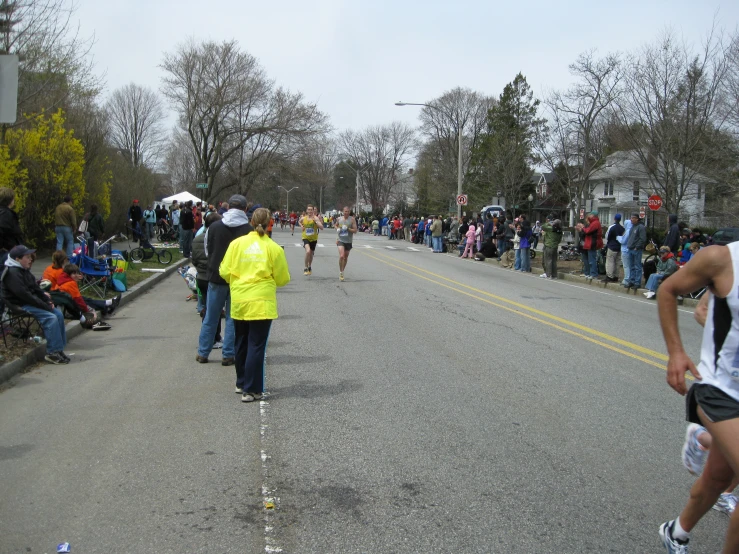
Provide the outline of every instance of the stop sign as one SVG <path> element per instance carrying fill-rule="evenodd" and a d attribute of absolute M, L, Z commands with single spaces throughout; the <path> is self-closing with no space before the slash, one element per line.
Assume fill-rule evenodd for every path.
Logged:
<path fill-rule="evenodd" d="M 660 209 L 663 203 L 662 198 L 658 195 L 653 195 L 648 198 L 648 206 L 651 211 L 656 211 Z"/>

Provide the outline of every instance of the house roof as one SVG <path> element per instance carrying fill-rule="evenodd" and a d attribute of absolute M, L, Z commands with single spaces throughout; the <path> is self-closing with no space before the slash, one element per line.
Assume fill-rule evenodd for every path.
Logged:
<path fill-rule="evenodd" d="M 598 180 L 624 178 L 629 178 L 639 180 L 650 180 L 653 176 L 645 166 L 639 154 L 636 150 L 625 150 L 623 151 L 618 151 L 606 157 L 605 163 L 594 171 L 590 176 L 590 180 Z M 686 167 L 690 176 L 689 181 L 695 181 L 707 183 L 712 180 Z M 681 164 L 677 164 L 677 171 L 681 169 Z"/>

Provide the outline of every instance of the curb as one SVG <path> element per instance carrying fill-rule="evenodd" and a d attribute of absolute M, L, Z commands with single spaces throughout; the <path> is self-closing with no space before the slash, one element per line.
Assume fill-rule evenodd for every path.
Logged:
<path fill-rule="evenodd" d="M 617 283 L 605 283 L 595 280 L 589 281 L 582 277 L 568 273 L 558 272 L 557 279 L 562 280 L 575 282 L 583 285 L 587 285 L 619 293 L 625 295 L 635 296 L 639 293 L 646 292 L 647 289 L 639 289 L 632 292 L 632 290 L 627 291 Z M 696 307 L 700 300 L 689 298 L 685 298 L 678 301 L 678 305 L 686 307 Z M 500 266 L 501 264 L 497 259 L 496 258 L 486 259 L 484 263 L 491 263 Z M 543 271 L 532 268 L 531 275 L 541 275 Z M 457 257 L 455 252 L 450 253 L 448 251 L 447 254 Z M 537 249 L 537 254 L 540 252 Z"/>
<path fill-rule="evenodd" d="M 44 359 L 46 351 L 46 345 L 40 345 L 27 352 L 19 358 L 0 366 L 0 383 L 7 381 L 28 367 Z M 173 273 L 181 266 L 189 263 L 189 259 L 184 258 L 166 268 L 164 273 L 157 273 L 139 283 L 127 291 L 122 297 L 119 307 L 128 304 L 152 288 L 158 283 Z M 68 341 L 80 335 L 86 330 L 79 323 L 79 321 L 74 320 L 68 322 L 65 326 L 67 339 Z"/>

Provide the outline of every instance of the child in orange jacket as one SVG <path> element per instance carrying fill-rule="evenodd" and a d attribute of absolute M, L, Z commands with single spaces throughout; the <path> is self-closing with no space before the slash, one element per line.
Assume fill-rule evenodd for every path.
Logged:
<path fill-rule="evenodd" d="M 57 279 L 57 286 L 55 290 L 60 290 L 69 294 L 83 313 L 92 312 L 99 309 L 103 315 L 109 315 L 113 313 L 117 307 L 120 301 L 121 295 L 117 295 L 114 299 L 100 300 L 85 298 L 81 295 L 78 284 L 82 280 L 83 276 L 77 265 L 68 263 L 64 266 L 64 270 Z"/>

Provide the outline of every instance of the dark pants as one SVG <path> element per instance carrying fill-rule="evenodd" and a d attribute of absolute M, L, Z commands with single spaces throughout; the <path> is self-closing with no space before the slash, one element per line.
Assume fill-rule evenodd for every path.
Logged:
<path fill-rule="evenodd" d="M 183 252 L 183 257 L 190 258 L 191 254 L 191 250 L 193 237 L 193 230 L 191 229 L 189 230 L 181 230 L 180 237 L 180 242 Z"/>
<path fill-rule="evenodd" d="M 557 279 L 557 265 L 558 247 L 549 247 L 545 246 L 543 252 L 543 261 L 544 271 L 547 276 L 553 279 Z"/>
<path fill-rule="evenodd" d="M 236 386 L 240 388 L 246 393 L 260 394 L 264 392 L 264 366 L 266 349 L 272 320 L 234 320 L 235 334 L 235 354 Z"/>
<path fill-rule="evenodd" d="M 208 281 L 204 279 L 196 279 L 198 289 L 202 300 L 201 300 L 203 308 L 200 314 L 201 316 L 201 320 L 204 319 L 206 312 L 208 288 Z M 221 327 L 221 320 L 219 316 L 218 320 L 216 332 L 214 342 L 222 342 Z"/>

